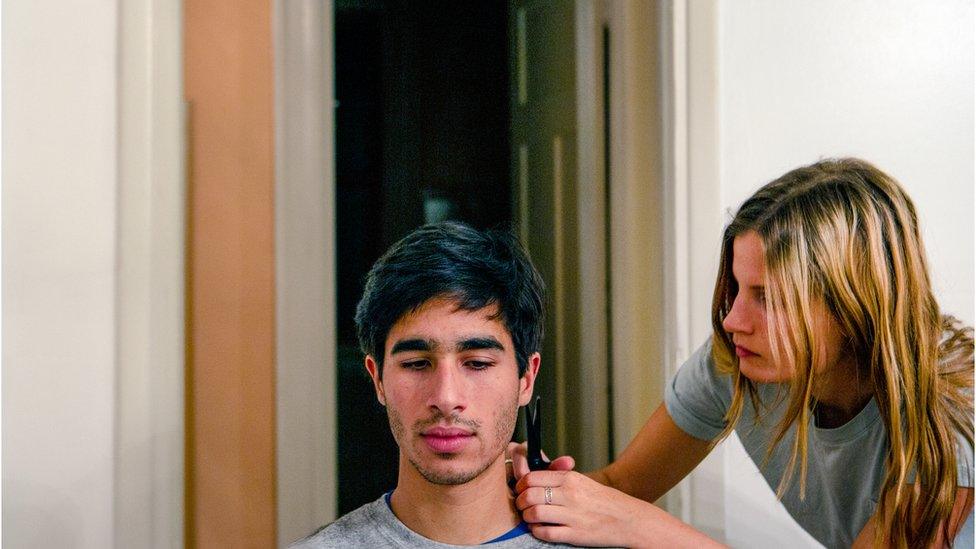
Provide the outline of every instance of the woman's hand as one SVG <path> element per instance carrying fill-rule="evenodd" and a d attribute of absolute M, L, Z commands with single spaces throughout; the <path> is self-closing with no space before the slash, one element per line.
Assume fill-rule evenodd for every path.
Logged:
<path fill-rule="evenodd" d="M 528 473 L 520 477 L 516 485 L 517 497 L 516 504 L 535 537 L 550 542 L 589 546 L 650 547 L 707 547 L 720 545 L 651 504 L 625 494 L 577 472 L 548 470 Z"/>
<path fill-rule="evenodd" d="M 530 472 L 527 457 L 527 443 L 521 443 L 510 442 L 506 451 L 506 461 L 511 461 L 511 469 L 508 470 L 509 478 L 509 485 L 512 486 L 522 477 Z M 562 456 L 551 461 L 548 470 L 553 471 L 570 471 L 574 469 L 575 465 L 575 460 L 570 456 Z M 548 458 L 543 451 L 543 457 Z"/>

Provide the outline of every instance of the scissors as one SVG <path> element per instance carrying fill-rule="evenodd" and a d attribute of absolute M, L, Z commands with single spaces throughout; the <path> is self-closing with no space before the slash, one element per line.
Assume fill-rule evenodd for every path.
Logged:
<path fill-rule="evenodd" d="M 546 460 L 542 457 L 541 441 L 541 397 L 537 396 L 534 407 L 530 404 L 525 407 L 526 413 L 527 439 L 527 458 L 530 471 L 544 470 L 548 468 L 550 462 Z"/>

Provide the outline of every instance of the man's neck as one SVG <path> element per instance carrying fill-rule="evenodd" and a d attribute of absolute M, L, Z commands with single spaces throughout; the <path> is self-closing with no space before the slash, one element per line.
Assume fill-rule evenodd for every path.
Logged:
<path fill-rule="evenodd" d="M 514 499 L 507 485 L 503 454 L 478 477 L 462 485 L 441 485 L 433 484 L 424 479 L 408 461 L 401 459 L 398 484 L 391 498 L 391 505 L 394 513 L 403 524 L 413 531 L 427 538 L 438 542 L 459 545 L 476 545 L 503 535 L 517 525 L 521 520 L 514 503 Z"/>

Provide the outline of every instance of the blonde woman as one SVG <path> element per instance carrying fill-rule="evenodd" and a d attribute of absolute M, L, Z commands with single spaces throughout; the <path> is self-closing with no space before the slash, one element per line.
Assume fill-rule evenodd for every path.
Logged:
<path fill-rule="evenodd" d="M 585 545 L 700 547 L 716 543 L 651 504 L 693 469 L 733 429 L 786 509 L 804 529 L 827 547 L 973 547 L 973 331 L 942 315 L 933 297 L 914 205 L 895 180 L 868 163 L 857 159 L 825 160 L 790 172 L 762 188 L 744 203 L 724 233 L 720 266 L 713 299 L 713 338 L 690 358 L 667 387 L 665 401 L 614 464 L 584 475 L 572 471 L 572 458 L 559 458 L 548 471 L 528 473 L 521 447 L 513 448 L 519 507 L 535 535 L 544 540 Z"/>

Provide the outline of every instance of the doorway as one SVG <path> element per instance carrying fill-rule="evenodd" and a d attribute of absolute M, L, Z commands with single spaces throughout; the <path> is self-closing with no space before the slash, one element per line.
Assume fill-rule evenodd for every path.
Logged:
<path fill-rule="evenodd" d="M 387 248 L 414 229 L 426 223 L 454 219 L 479 228 L 510 227 L 512 223 L 509 129 L 508 11 L 505 3 L 437 1 L 419 3 L 402 0 L 376 1 L 338 1 L 334 6 L 336 156 L 336 263 L 338 512 L 339 516 L 373 500 L 396 485 L 398 454 L 384 410 L 378 403 L 363 364 L 353 319 L 368 269 Z"/>
<path fill-rule="evenodd" d="M 284 9 L 282 110 L 280 170 L 305 163 L 311 176 L 285 175 L 279 179 L 279 284 L 279 338 L 303 335 L 279 345 L 278 379 L 279 467 L 279 508 L 282 536 L 298 535 L 379 496 L 395 484 L 397 454 L 387 423 L 364 370 L 352 320 L 367 269 L 390 244 L 428 220 L 460 219 L 479 227 L 515 225 L 547 283 L 552 301 L 541 375 L 536 384 L 553 425 L 544 431 L 544 448 L 575 455 L 582 470 L 605 465 L 619 443 L 628 441 L 660 396 L 667 353 L 647 352 L 661 347 L 647 317 L 665 319 L 658 290 L 663 289 L 660 224 L 665 217 L 661 189 L 655 50 L 661 10 L 638 2 L 604 3 L 523 2 L 490 5 L 353 0 L 324 5 L 325 14 L 292 1 L 279 4 Z M 308 299 L 308 287 L 321 284 L 326 305 Z M 322 342 L 322 351 L 291 359 L 288 354 Z M 328 258 L 309 266 L 306 257 L 320 248 Z M 310 120 L 324 131 L 309 135 Z M 317 310 L 329 317 L 309 323 Z M 610 395 L 610 377 L 621 382 Z M 325 74 L 308 77 L 322 66 Z M 301 480 L 315 477 L 315 487 Z"/>

